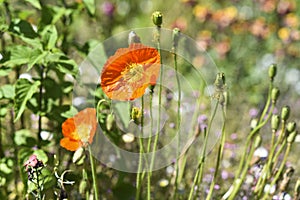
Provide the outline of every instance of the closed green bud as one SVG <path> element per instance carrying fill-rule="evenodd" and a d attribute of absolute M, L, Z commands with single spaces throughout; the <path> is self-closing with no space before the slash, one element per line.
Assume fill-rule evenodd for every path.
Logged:
<path fill-rule="evenodd" d="M 274 105 L 278 99 L 278 98 L 280 94 L 280 90 L 276 87 L 274 87 L 271 92 L 271 96 L 272 102 Z"/>
<path fill-rule="evenodd" d="M 255 119 L 252 119 L 250 123 L 250 127 L 253 129 L 257 126 L 258 122 L 258 120 L 254 118 Z"/>
<path fill-rule="evenodd" d="M 261 145 L 262 141 L 262 139 L 260 135 L 257 135 L 255 139 L 254 146 L 256 148 L 257 148 Z"/>
<path fill-rule="evenodd" d="M 284 106 L 282 109 L 281 114 L 281 118 L 284 122 L 285 121 L 289 118 L 290 112 L 290 107 L 288 106 Z"/>
<path fill-rule="evenodd" d="M 287 125 L 287 129 L 288 133 L 289 133 L 293 132 L 296 128 L 296 123 L 294 122 L 289 122 Z"/>
<path fill-rule="evenodd" d="M 129 45 L 135 43 L 141 43 L 140 37 L 133 31 L 131 31 L 128 36 L 128 43 Z"/>
<path fill-rule="evenodd" d="M 109 114 L 108 115 L 106 119 L 106 127 L 109 132 L 111 130 L 114 123 L 114 119 L 115 119 L 113 114 L 111 113 Z"/>
<path fill-rule="evenodd" d="M 279 116 L 274 114 L 273 116 L 272 114 L 271 125 L 272 130 L 276 131 L 276 129 L 277 131 L 280 123 L 280 117 Z"/>
<path fill-rule="evenodd" d="M 289 143 L 293 143 L 294 142 L 297 135 L 297 131 L 295 129 L 293 132 L 289 133 L 288 137 L 287 138 L 287 142 Z"/>
<path fill-rule="evenodd" d="M 276 64 L 273 64 L 269 66 L 269 72 L 268 70 L 269 77 L 271 80 L 272 82 L 274 78 L 275 77 L 277 72 L 277 68 Z"/>
<path fill-rule="evenodd" d="M 135 121 L 133 122 L 140 123 L 141 117 L 142 117 L 142 113 L 141 109 L 140 109 L 137 107 L 133 107 L 131 111 L 131 119 L 132 119 Z"/>
<path fill-rule="evenodd" d="M 178 28 L 174 28 L 173 31 L 172 37 L 173 43 L 173 47 L 176 48 L 177 48 L 180 35 L 180 29 Z"/>
<path fill-rule="evenodd" d="M 163 17 L 161 12 L 157 11 L 155 11 L 152 15 L 152 19 L 154 24 L 159 27 L 161 27 L 161 25 L 163 21 Z"/>
<path fill-rule="evenodd" d="M 85 156 L 84 151 L 85 150 L 81 147 L 77 149 L 73 155 L 72 160 L 72 162 L 77 164 L 79 165 L 83 163 L 81 162 L 80 162 Z"/>

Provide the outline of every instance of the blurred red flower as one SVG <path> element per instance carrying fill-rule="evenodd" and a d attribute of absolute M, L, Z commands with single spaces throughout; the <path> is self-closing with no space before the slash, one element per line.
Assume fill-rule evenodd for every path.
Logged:
<path fill-rule="evenodd" d="M 60 145 L 66 149 L 71 151 L 75 151 L 79 148 L 83 146 L 87 146 L 87 145 L 92 143 L 93 142 L 93 138 L 95 134 L 97 126 L 96 111 L 94 108 L 86 108 L 78 113 L 73 117 L 72 118 L 68 118 L 62 125 L 62 132 L 64 137 L 60 141 Z"/>
<path fill-rule="evenodd" d="M 145 92 L 146 88 L 150 85 L 155 85 L 159 74 L 160 66 L 160 56 L 158 51 L 154 48 L 143 45 L 139 43 L 133 43 L 127 48 L 121 48 L 117 50 L 115 54 L 108 59 L 103 68 L 101 76 L 101 85 L 102 89 L 109 98 L 115 100 L 122 100 L 120 101 L 132 100 L 141 97 Z"/>

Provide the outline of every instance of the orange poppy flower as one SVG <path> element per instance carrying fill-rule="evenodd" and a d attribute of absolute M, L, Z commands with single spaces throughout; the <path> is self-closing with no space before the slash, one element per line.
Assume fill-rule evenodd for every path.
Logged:
<path fill-rule="evenodd" d="M 72 118 L 68 118 L 62 125 L 62 132 L 64 137 L 60 141 L 60 145 L 66 149 L 71 151 L 75 151 L 79 148 L 83 146 L 87 146 L 87 145 L 92 143 L 93 142 L 93 138 L 95 134 L 97 126 L 96 111 L 94 108 L 86 108 L 78 113 L 73 117 Z"/>
<path fill-rule="evenodd" d="M 115 100 L 122 100 L 120 101 L 132 100 L 141 97 L 145 92 L 146 88 L 150 85 L 155 85 L 159 74 L 160 66 L 160 56 L 157 50 L 154 48 L 143 45 L 139 43 L 133 43 L 127 48 L 121 48 L 117 50 L 115 54 L 108 59 L 103 68 L 101 76 L 101 85 L 102 89 L 109 98 Z"/>

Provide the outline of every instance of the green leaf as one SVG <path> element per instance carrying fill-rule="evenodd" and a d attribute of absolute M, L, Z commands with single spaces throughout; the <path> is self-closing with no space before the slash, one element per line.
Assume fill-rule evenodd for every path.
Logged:
<path fill-rule="evenodd" d="M 46 49 L 50 49 L 54 48 L 57 41 L 58 37 L 57 29 L 56 29 L 55 25 L 49 25 L 44 28 L 44 29 L 41 33 L 42 39 L 45 44 Z"/>
<path fill-rule="evenodd" d="M 93 0 L 83 0 L 83 2 L 89 13 L 93 16 L 95 13 L 95 1 Z"/>
<path fill-rule="evenodd" d="M 21 116 L 24 111 L 26 107 L 26 103 L 30 100 L 33 95 L 37 90 L 41 83 L 39 82 L 41 81 L 36 81 L 33 83 L 26 79 L 18 79 L 15 86 L 15 110 L 16 116 L 14 121 L 16 122 Z"/>
<path fill-rule="evenodd" d="M 34 30 L 31 24 L 28 22 L 24 20 L 19 19 L 15 19 L 15 21 L 14 19 L 10 25 L 9 30 L 9 31 L 16 34 L 20 36 L 22 36 L 33 39 L 34 38 L 38 36 L 38 35 Z"/>
<path fill-rule="evenodd" d="M 40 149 L 36 149 L 38 150 L 34 150 L 33 154 L 37 156 L 37 159 L 41 161 L 45 164 L 48 162 L 48 157 L 46 153 L 42 150 Z"/>
<path fill-rule="evenodd" d="M 34 7 L 40 10 L 41 8 L 41 6 L 39 0 L 24 0 L 29 3 Z"/>
<path fill-rule="evenodd" d="M 3 157 L 0 161 L 0 173 L 8 174 L 12 173 L 14 168 L 13 169 L 14 164 L 12 159 L 4 158 Z"/>
<path fill-rule="evenodd" d="M 1 92 L 4 98 L 9 99 L 13 99 L 14 95 L 15 95 L 14 93 L 14 89 L 13 85 L 5 84 L 7 85 L 3 85 L 0 89 L 0 93 Z"/>
<path fill-rule="evenodd" d="M 2 76 L 6 76 L 13 70 L 10 68 L 5 66 L 1 66 L 0 71 L 0 77 Z"/>
<path fill-rule="evenodd" d="M 8 49 L 10 53 L 10 57 L 8 61 L 4 62 L 3 65 L 6 65 L 12 67 L 24 64 L 27 64 L 29 62 L 29 58 L 31 54 L 32 48 L 31 48 L 27 46 L 16 45 L 9 49 Z"/>
<path fill-rule="evenodd" d="M 49 54 L 45 51 L 42 52 L 37 49 L 36 49 L 32 54 L 30 58 L 30 60 L 28 64 L 27 71 L 28 71 L 36 64 L 41 64 L 43 63 L 43 59 Z"/>
<path fill-rule="evenodd" d="M 23 129 L 16 131 L 14 137 L 14 141 L 16 145 L 20 146 L 24 146 L 33 147 L 36 143 L 35 137 L 34 139 L 32 136 L 32 132 L 31 134 L 30 130 L 26 129 Z"/>
<path fill-rule="evenodd" d="M 69 110 L 65 112 L 61 113 L 61 116 L 66 118 L 70 118 L 77 114 L 78 113 L 77 109 L 73 106 L 70 106 L 70 110 Z"/>

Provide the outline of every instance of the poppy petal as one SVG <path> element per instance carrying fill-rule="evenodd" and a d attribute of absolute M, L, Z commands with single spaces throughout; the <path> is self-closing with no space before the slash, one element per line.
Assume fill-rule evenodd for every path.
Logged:
<path fill-rule="evenodd" d="M 112 99 L 119 100 L 132 100 L 141 97 L 145 92 L 146 88 L 150 85 L 155 85 L 159 73 L 160 67 L 160 56 L 157 50 L 154 48 L 143 45 L 139 43 L 133 43 L 127 48 L 122 48 L 117 50 L 115 54 L 108 59 L 103 68 L 101 76 L 101 86 L 103 90 L 108 97 Z"/>
<path fill-rule="evenodd" d="M 80 141 L 69 139 L 71 138 L 64 137 L 66 138 L 62 138 L 60 141 L 60 146 L 61 146 L 70 151 L 75 151 L 80 147 L 82 146 L 80 142 Z"/>

